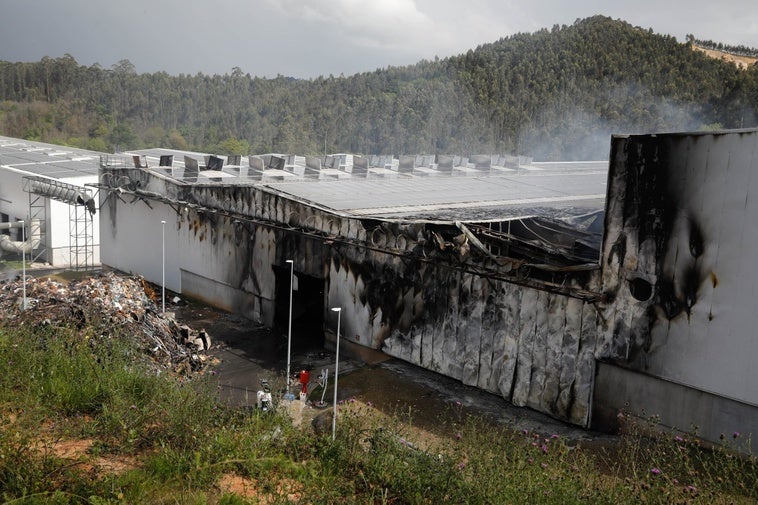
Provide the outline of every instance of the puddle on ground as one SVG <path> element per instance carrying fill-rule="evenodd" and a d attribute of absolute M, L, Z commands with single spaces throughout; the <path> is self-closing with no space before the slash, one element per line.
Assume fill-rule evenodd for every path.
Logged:
<path fill-rule="evenodd" d="M 355 398 L 365 403 L 369 403 L 386 414 L 397 414 L 405 418 L 409 416 L 414 426 L 436 432 L 443 430 L 454 422 L 462 420 L 469 410 L 435 391 L 400 376 L 395 372 L 381 365 L 372 367 L 364 366 L 344 376 L 340 376 L 338 384 L 338 398 L 343 399 Z"/>
<path fill-rule="evenodd" d="M 456 380 L 395 359 L 370 365 L 347 358 L 341 353 L 338 387 L 338 402 L 354 398 L 389 415 L 398 414 L 410 419 L 414 426 L 438 434 L 450 434 L 452 425 L 471 415 L 510 429 L 548 434 L 557 433 L 573 441 L 588 443 L 613 441 L 614 437 L 581 429 L 528 409 L 515 407 L 503 398 L 463 384 Z M 251 407 L 255 402 L 255 393 L 260 387 L 261 378 L 268 380 L 274 392 L 284 392 L 287 351 L 287 333 L 261 327 L 244 318 L 201 305 L 190 304 L 182 307 L 171 307 L 178 321 L 199 330 L 204 328 L 212 338 L 213 345 L 210 354 L 219 360 L 216 370 L 221 394 L 231 403 Z M 312 381 L 308 399 L 314 403 L 323 397 L 331 407 L 333 395 L 334 352 L 301 345 L 293 338 L 290 373 L 305 369 L 310 370 Z M 315 379 L 324 368 L 329 369 L 329 380 L 326 392 L 315 384 Z M 290 390 L 297 398 L 300 387 L 294 384 Z"/>

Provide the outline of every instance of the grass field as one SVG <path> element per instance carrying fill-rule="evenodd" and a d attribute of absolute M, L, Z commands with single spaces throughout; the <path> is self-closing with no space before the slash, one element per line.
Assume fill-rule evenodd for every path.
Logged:
<path fill-rule="evenodd" d="M 501 504 L 506 503 L 756 503 L 758 499 L 758 464 L 755 457 L 738 456 L 729 448 L 741 434 L 728 434 L 721 446 L 705 448 L 695 437 L 657 431 L 645 422 L 627 420 L 618 444 L 601 451 L 574 445 L 551 433 L 509 432 L 468 416 L 446 416 L 447 424 L 435 436 L 421 436 L 414 427 L 412 411 L 382 416 L 369 405 L 348 401 L 341 405 L 336 439 L 315 434 L 309 426 L 295 427 L 283 408 L 272 414 L 232 409 L 220 401 L 212 370 L 187 380 L 146 366 L 148 357 L 130 346 L 129 335 L 100 335 L 89 328 L 0 326 L 0 497 L 4 503 L 168 504 L 321 503 L 431 503 Z"/>

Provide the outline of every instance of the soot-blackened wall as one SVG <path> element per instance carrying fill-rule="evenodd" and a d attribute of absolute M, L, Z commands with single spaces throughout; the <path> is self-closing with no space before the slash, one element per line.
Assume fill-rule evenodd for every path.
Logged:
<path fill-rule="evenodd" d="M 758 340 L 755 336 L 755 304 L 758 270 L 753 266 L 758 239 L 758 130 L 711 133 L 654 135 L 614 137 L 612 145 L 604 245 L 602 253 L 604 303 L 599 331 L 601 336 L 598 357 L 616 365 L 721 398 L 753 406 L 753 419 L 758 408 L 758 369 L 754 362 L 758 352 Z M 671 423 L 687 430 L 691 424 L 707 424 L 717 432 L 747 431 L 741 416 L 711 412 L 706 420 L 687 419 L 688 412 L 678 408 L 679 412 L 667 412 Z M 728 406 L 715 407 L 726 412 Z"/>
<path fill-rule="evenodd" d="M 559 284 L 550 285 L 517 267 L 523 262 L 491 257 L 470 244 L 468 236 L 454 225 L 362 219 L 337 214 L 257 186 L 183 185 L 144 170 L 118 170 L 101 180 L 123 189 L 124 194 L 113 192 L 106 207 L 113 240 L 123 245 L 109 248 L 108 265 L 145 274 L 153 281 L 159 280 L 155 251 L 141 260 L 122 244 L 134 243 L 145 223 L 151 223 L 150 235 L 157 237 L 156 223 L 165 218 L 169 224 L 167 239 L 171 257 L 167 265 L 169 288 L 205 297 L 207 301 L 273 326 L 276 312 L 276 270 L 287 268 L 286 259 L 293 259 L 295 272 L 324 281 L 323 319 L 334 332 L 333 307 L 342 307 L 342 336 L 350 341 L 386 353 L 500 395 L 521 406 L 527 406 L 582 426 L 589 422 L 596 336 L 595 307 L 586 295 L 596 277 L 586 272 L 562 274 Z"/>
<path fill-rule="evenodd" d="M 477 387 L 500 395 L 519 406 L 527 406 L 579 425 L 589 423 L 596 337 L 596 311 L 593 304 L 578 297 L 520 284 L 509 280 L 496 270 L 478 271 L 467 267 L 470 263 L 445 261 L 428 251 L 423 256 L 390 254 L 381 251 L 333 246 L 328 269 L 328 298 L 330 306 L 342 306 L 342 333 L 343 337 Z M 426 229 L 419 236 L 426 236 Z"/>

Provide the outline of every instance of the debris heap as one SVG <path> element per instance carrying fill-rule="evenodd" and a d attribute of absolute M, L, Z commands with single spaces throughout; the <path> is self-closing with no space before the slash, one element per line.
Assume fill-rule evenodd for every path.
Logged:
<path fill-rule="evenodd" d="M 0 324 L 12 324 L 16 326 L 66 326 L 81 329 L 88 328 L 98 336 L 128 339 L 137 347 L 148 353 L 157 366 L 186 375 L 203 368 L 207 358 L 203 353 L 211 347 L 210 338 L 205 331 L 197 331 L 179 323 L 169 314 L 162 314 L 155 302 L 152 288 L 142 277 L 136 276 L 123 277 L 110 272 L 79 280 L 66 283 L 49 278 L 26 278 L 26 310 L 23 310 L 24 298 L 24 286 L 21 279 L 0 282 Z"/>

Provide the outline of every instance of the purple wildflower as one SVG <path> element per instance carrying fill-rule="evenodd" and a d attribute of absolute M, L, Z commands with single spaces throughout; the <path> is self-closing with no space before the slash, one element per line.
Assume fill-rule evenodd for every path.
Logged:
<path fill-rule="evenodd" d="M 654 475 L 658 475 L 661 474 L 661 470 L 659 468 L 655 467 L 651 469 L 651 473 Z"/>
<path fill-rule="evenodd" d="M 548 452 L 548 448 L 547 445 L 543 444 L 541 447 L 541 449 L 543 453 L 547 453 Z"/>
<path fill-rule="evenodd" d="M 734 439 L 738 438 L 740 436 L 740 432 L 735 431 L 734 433 L 733 431 L 733 435 L 732 435 Z"/>
<path fill-rule="evenodd" d="M 462 436 L 462 435 L 459 431 L 456 435 L 456 440 L 461 440 Z"/>

